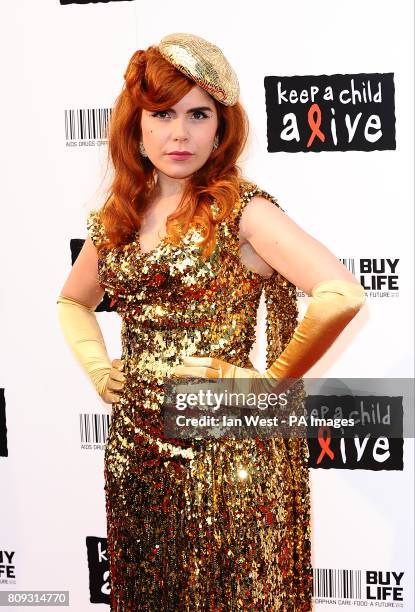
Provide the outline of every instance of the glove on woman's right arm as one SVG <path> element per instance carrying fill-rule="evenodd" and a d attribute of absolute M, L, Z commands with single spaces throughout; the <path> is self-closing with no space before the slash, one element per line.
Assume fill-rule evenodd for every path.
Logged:
<path fill-rule="evenodd" d="M 119 371 L 123 366 L 121 360 L 114 360 L 113 364 L 119 362 L 118 367 L 113 367 L 108 356 L 103 336 L 93 309 L 73 299 L 60 295 L 57 301 L 59 322 L 66 340 L 70 346 L 78 361 L 91 380 L 101 398 L 108 403 L 114 403 L 118 401 L 117 391 L 123 388 L 124 375 Z"/>

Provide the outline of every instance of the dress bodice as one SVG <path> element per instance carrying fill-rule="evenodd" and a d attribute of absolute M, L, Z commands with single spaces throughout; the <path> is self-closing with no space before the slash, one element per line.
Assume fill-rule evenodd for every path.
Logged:
<path fill-rule="evenodd" d="M 276 271 L 268 279 L 247 268 L 241 261 L 239 245 L 239 223 L 242 210 L 254 195 L 260 195 L 279 206 L 276 199 L 253 183 L 241 180 L 240 196 L 229 216 L 216 225 L 216 247 L 207 260 L 200 256 L 199 242 L 203 238 L 197 225 L 191 226 L 179 245 L 173 245 L 164 238 L 157 247 L 146 253 L 141 252 L 138 235 L 128 244 L 114 248 L 104 248 L 99 251 L 98 264 L 99 281 L 111 297 L 116 310 L 122 318 L 122 337 L 123 355 L 130 363 L 130 367 L 138 374 L 161 377 L 169 374 L 185 355 L 210 356 L 229 361 L 241 367 L 251 367 L 249 353 L 255 338 L 256 317 L 261 294 L 264 288 L 268 313 L 267 320 L 267 359 L 270 364 L 288 341 L 296 324 L 298 314 L 294 286 Z M 99 209 L 89 213 L 87 224 L 92 241 L 96 244 L 105 237 L 105 230 L 100 220 Z"/>

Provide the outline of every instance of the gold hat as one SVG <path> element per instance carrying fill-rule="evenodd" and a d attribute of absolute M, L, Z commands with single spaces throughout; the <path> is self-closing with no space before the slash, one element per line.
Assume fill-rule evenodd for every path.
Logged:
<path fill-rule="evenodd" d="M 220 49 L 215 45 L 198 36 L 185 33 L 175 33 L 163 37 L 158 46 L 161 55 L 175 67 L 197 83 L 201 87 L 207 91 L 211 96 L 226 106 L 232 106 L 237 102 L 239 95 L 239 85 L 237 77 L 234 71 Z"/>

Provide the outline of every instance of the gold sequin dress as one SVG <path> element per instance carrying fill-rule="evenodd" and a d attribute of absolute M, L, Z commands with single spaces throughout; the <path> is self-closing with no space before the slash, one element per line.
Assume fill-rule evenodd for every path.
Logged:
<path fill-rule="evenodd" d="M 229 217 L 217 225 L 217 246 L 208 260 L 201 259 L 197 242 L 202 237 L 197 226 L 192 226 L 178 247 L 164 240 L 149 253 L 141 253 L 138 237 L 123 247 L 100 250 L 98 261 L 99 281 L 111 297 L 122 320 L 122 356 L 126 380 L 119 403 L 113 405 L 105 455 L 105 485 L 111 594 L 111 610 L 119 612 L 162 612 L 311 611 L 312 584 L 308 452 L 306 439 L 280 439 L 204 440 L 204 444 L 172 444 L 165 438 L 161 413 L 164 380 L 186 355 L 214 356 L 242 367 L 252 367 L 248 354 L 255 339 L 256 314 L 263 288 L 267 307 L 267 367 L 276 359 L 290 339 L 297 324 L 296 287 L 275 271 L 268 280 L 247 269 L 240 260 L 238 232 L 240 213 L 253 195 L 262 195 L 278 206 L 277 200 L 254 184 L 241 180 L 240 197 Z M 106 235 L 97 209 L 88 214 L 88 231 L 95 244 Z"/>

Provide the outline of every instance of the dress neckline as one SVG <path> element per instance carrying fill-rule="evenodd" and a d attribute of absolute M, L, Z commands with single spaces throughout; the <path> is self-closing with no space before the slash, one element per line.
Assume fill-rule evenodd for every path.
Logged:
<path fill-rule="evenodd" d="M 138 248 L 138 253 L 140 257 L 149 257 L 163 247 L 167 242 L 168 234 L 166 234 L 154 248 L 149 251 L 144 252 L 142 249 L 139 236 L 139 231 L 136 231 L 134 235 L 135 236 L 133 242 Z M 189 225 L 188 230 L 182 237 L 182 241 L 191 231 L 197 229 L 197 224 L 192 220 Z M 217 206 L 215 199 L 211 204 L 213 207 Z"/>
<path fill-rule="evenodd" d="M 161 248 L 163 247 L 166 242 L 167 238 L 167 234 L 163 237 L 155 247 L 148 251 L 143 251 L 141 245 L 140 241 L 139 232 L 136 232 L 134 240 L 134 243 L 138 249 L 138 254 L 142 257 L 146 257 L 150 256 L 156 252 Z"/>
<path fill-rule="evenodd" d="M 148 251 L 144 252 L 141 246 L 139 234 L 139 231 L 136 231 L 134 235 L 135 236 L 133 242 L 136 246 L 138 250 L 138 254 L 141 258 L 145 258 L 149 257 L 157 252 L 163 248 L 167 244 L 168 234 L 165 235 L 154 248 Z M 182 236 L 182 243 L 184 239 L 190 232 L 197 229 L 197 224 L 192 220 L 189 225 L 187 232 Z M 210 206 L 217 206 L 215 200 Z M 228 220 L 232 218 L 233 214 L 231 213 Z"/>

